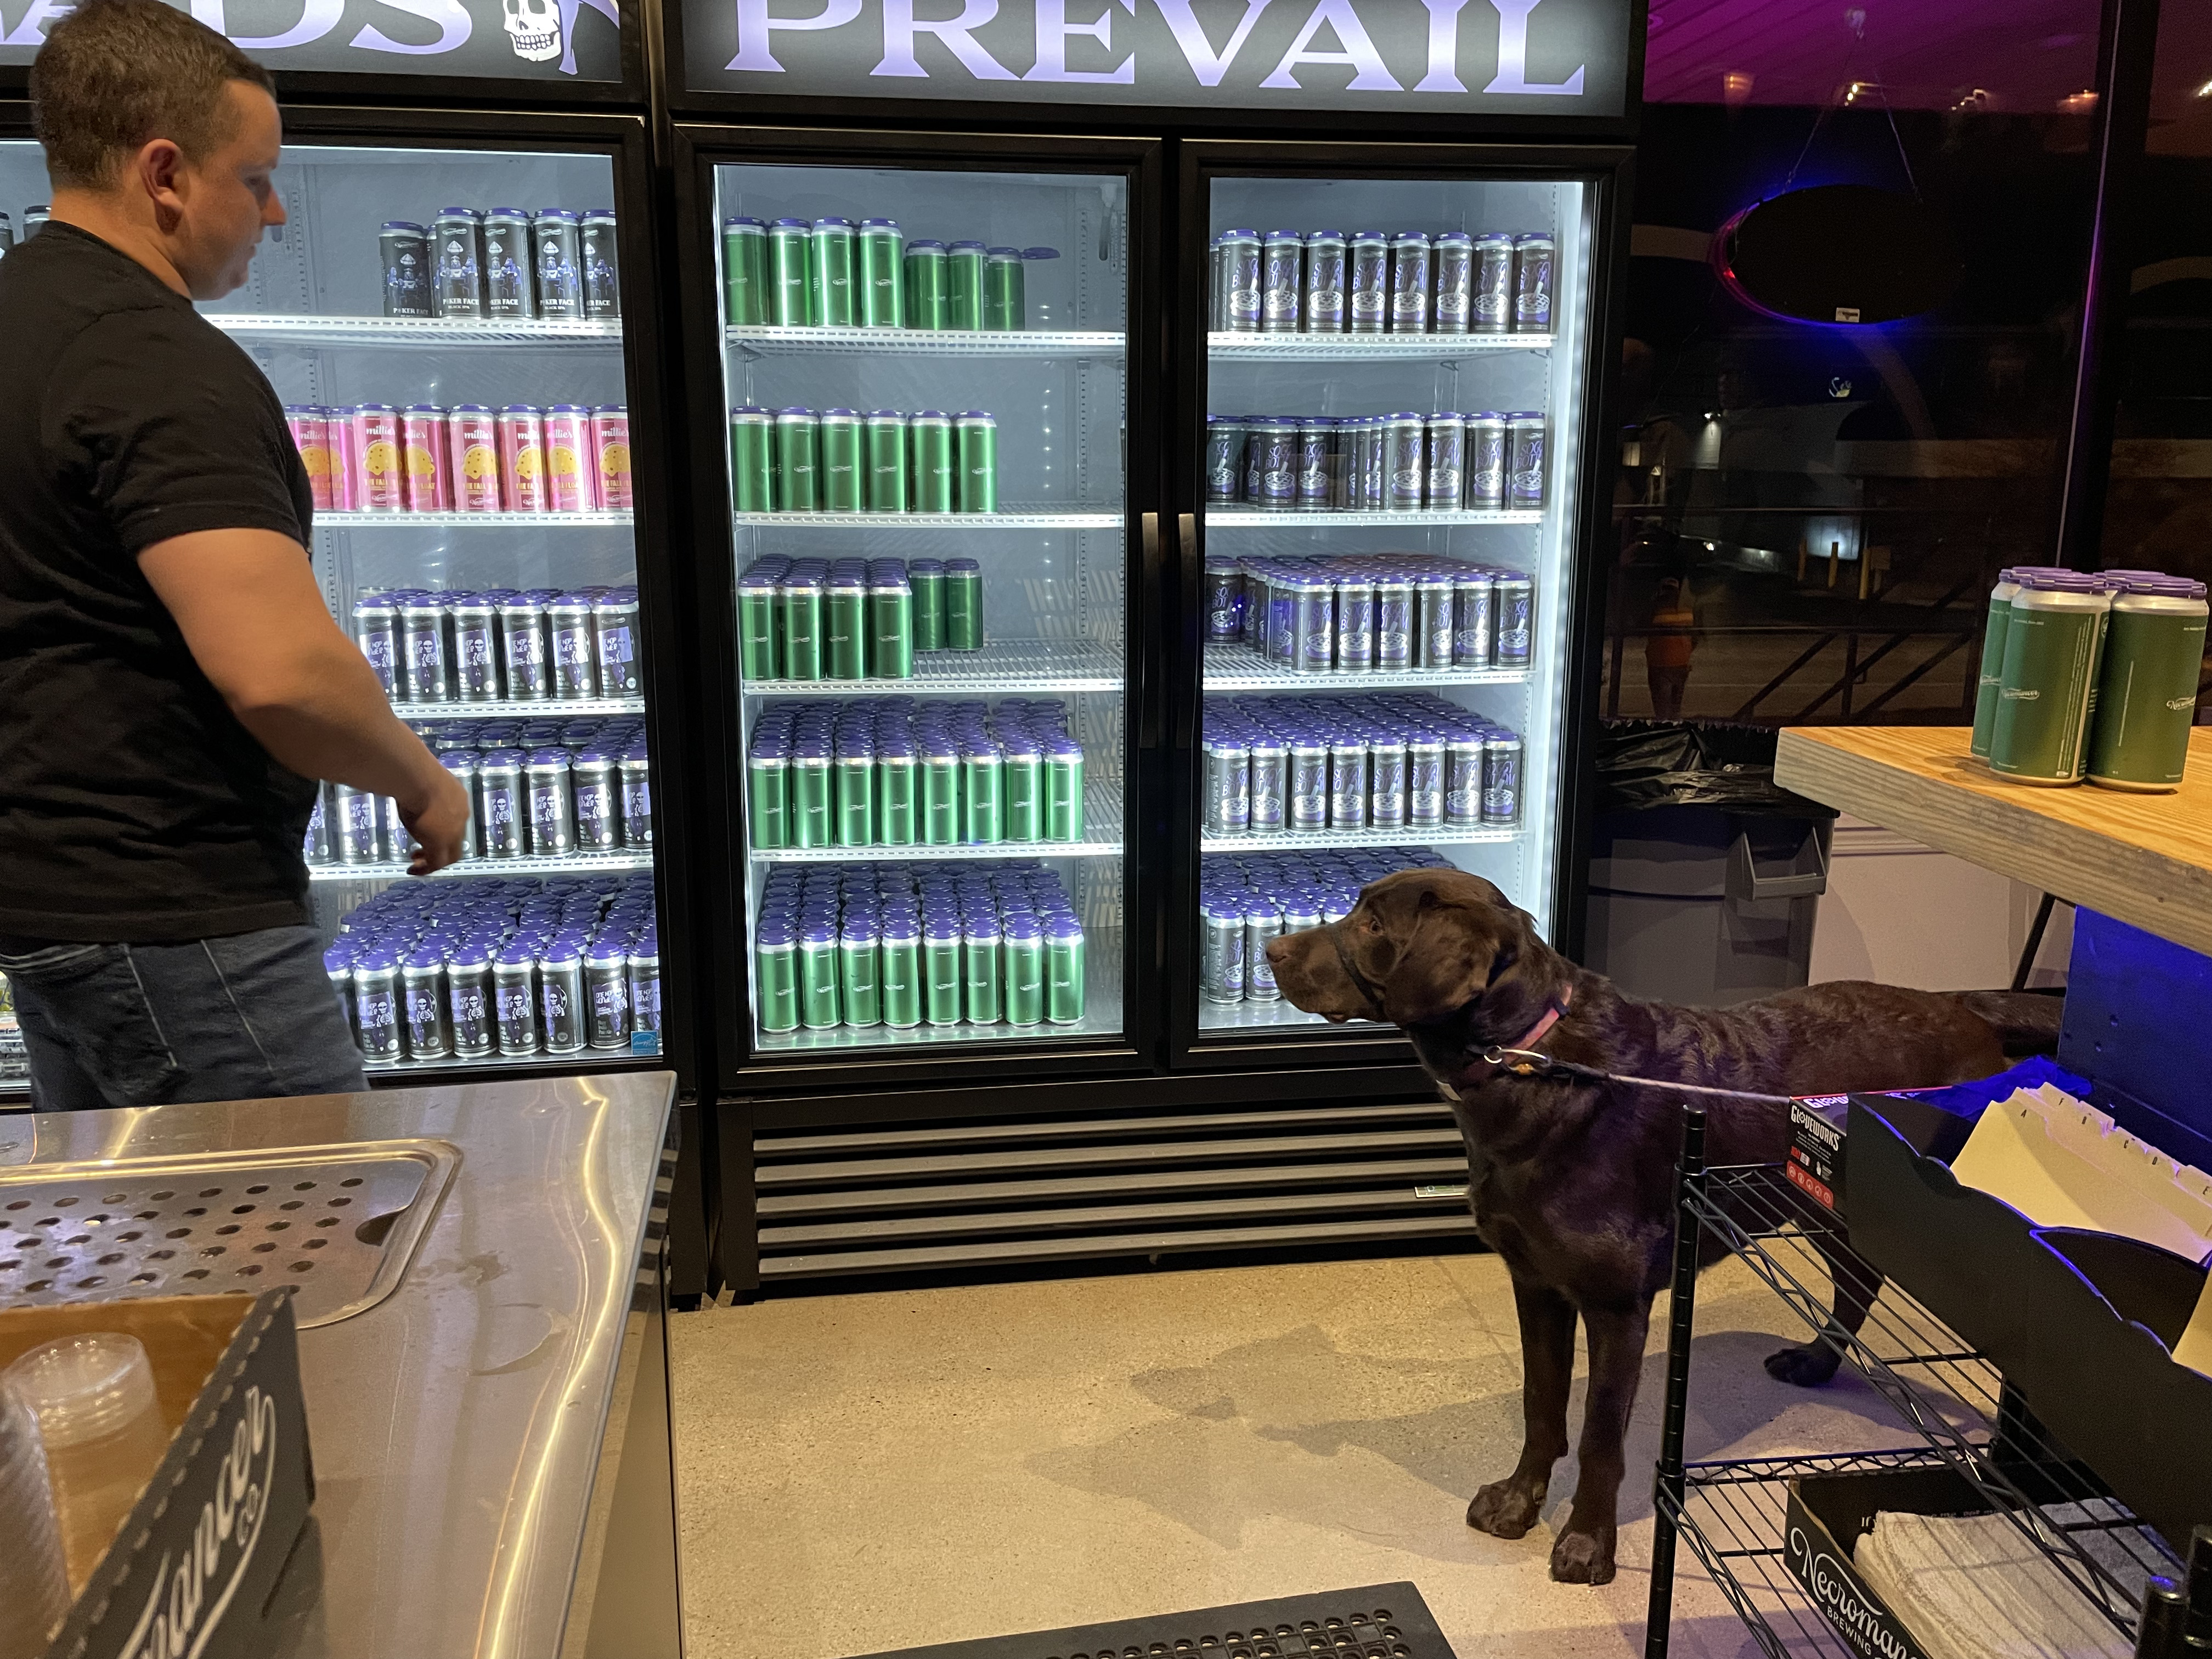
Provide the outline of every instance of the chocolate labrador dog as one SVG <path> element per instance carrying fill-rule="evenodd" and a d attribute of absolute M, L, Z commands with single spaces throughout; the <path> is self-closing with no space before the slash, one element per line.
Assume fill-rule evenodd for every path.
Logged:
<path fill-rule="evenodd" d="M 1481 1236 L 1511 1273 L 1524 1360 L 1524 1445 L 1513 1472 L 1476 1492 L 1467 1514 L 1470 1526 L 1506 1539 L 1522 1537 L 1540 1517 L 1554 1464 L 1565 1452 L 1577 1318 L 1585 1325 L 1590 1360 L 1577 1487 L 1549 1562 L 1553 1579 L 1603 1584 L 1613 1577 L 1618 1490 L 1624 1477 L 1624 1440 L 1644 1361 L 1650 1306 L 1670 1273 L 1680 1097 L 1656 1089 L 1515 1073 L 1481 1058 L 1492 1045 L 1532 1050 L 1607 1072 L 1785 1096 L 1926 1086 L 1990 1075 L 2006 1065 L 2008 1040 L 2024 1048 L 2056 1046 L 2057 1000 L 2003 994 L 1937 994 L 1863 982 L 1829 982 L 1720 1010 L 1638 1001 L 1551 950 L 1496 885 L 1463 871 L 1401 872 L 1369 885 L 1343 921 L 1273 939 L 1267 949 L 1279 988 L 1298 1007 L 1331 1018 L 1388 1020 L 1403 1029 L 1456 1114 L 1470 1160 L 1470 1205 Z M 1784 1105 L 1708 1096 L 1707 1157 L 1716 1165 L 1782 1161 L 1790 1136 Z M 1777 1378 L 1814 1387 L 1833 1376 L 1838 1357 L 1820 1346 L 1784 1349 L 1765 1362 Z M 1835 1316 L 1856 1331 L 1868 1306 L 1839 1291 Z M 1725 1252 L 1707 1235 L 1705 1264 Z"/>

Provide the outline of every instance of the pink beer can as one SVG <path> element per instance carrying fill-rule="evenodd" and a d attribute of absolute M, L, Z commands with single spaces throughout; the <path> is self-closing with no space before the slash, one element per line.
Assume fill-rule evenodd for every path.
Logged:
<path fill-rule="evenodd" d="M 478 404 L 462 404 L 451 409 L 447 417 L 450 487 L 455 510 L 468 513 L 495 513 L 501 510 L 501 469 L 496 420 L 489 406 Z"/>
<path fill-rule="evenodd" d="M 507 512 L 540 513 L 546 511 L 548 498 L 544 418 L 536 408 L 526 405 L 507 405 L 500 411 L 495 422 L 502 506 Z"/>
<path fill-rule="evenodd" d="M 405 509 L 400 416 L 391 405 L 366 404 L 355 406 L 350 421 L 353 454 L 356 467 L 355 501 L 356 511 L 398 513 Z"/>
<path fill-rule="evenodd" d="M 605 510 L 629 510 L 633 505 L 633 496 L 629 428 L 626 406 L 605 405 L 596 408 L 591 417 L 597 505 Z"/>
<path fill-rule="evenodd" d="M 322 408 L 308 405 L 286 405 L 285 413 L 288 426 L 308 480 L 312 503 L 318 511 L 332 508 L 331 462 L 328 428 Z"/>
<path fill-rule="evenodd" d="M 409 511 L 428 513 L 453 511 L 453 495 L 444 410 L 431 404 L 408 405 L 401 413 L 402 466 L 404 500 Z"/>
<path fill-rule="evenodd" d="M 595 505 L 592 481 L 586 470 L 592 459 L 589 413 L 582 405 L 554 405 L 546 411 L 544 425 L 544 451 L 548 507 L 557 513 L 588 512 Z"/>
<path fill-rule="evenodd" d="M 323 421 L 331 509 L 338 511 L 351 511 L 356 506 L 356 483 L 359 470 L 352 451 L 351 407 L 323 407 L 316 410 Z"/>

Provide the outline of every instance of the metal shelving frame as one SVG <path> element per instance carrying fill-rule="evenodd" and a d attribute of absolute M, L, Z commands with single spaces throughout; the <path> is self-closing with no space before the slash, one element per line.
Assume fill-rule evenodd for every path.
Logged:
<path fill-rule="evenodd" d="M 1686 1106 L 1682 1152 L 1677 1170 L 1677 1225 L 1645 1659 L 1663 1659 L 1668 1650 L 1677 1541 L 1687 1544 L 1769 1656 L 1856 1653 L 1786 1569 L 1780 1515 L 1790 1480 L 1798 1476 L 1925 1468 L 1955 1472 L 2131 1644 L 2145 1577 L 2177 1575 L 2181 1565 L 2160 1536 L 2128 1514 L 2087 1468 L 2052 1440 L 1996 1368 L 1850 1249 L 1839 1218 L 1790 1182 L 1781 1164 L 1705 1167 L 1704 1111 Z M 1698 1255 L 1707 1233 L 1745 1262 L 1804 1322 L 1814 1343 L 1831 1350 L 1880 1394 L 1923 1444 L 1911 1449 L 1685 1464 L 1682 1457 Z M 1856 1291 L 1874 1305 L 1860 1330 L 1849 1332 L 1831 1316 L 1831 1283 Z M 2058 1504 L 2087 1505 L 2084 1520 L 2060 1523 L 2046 1512 Z"/>

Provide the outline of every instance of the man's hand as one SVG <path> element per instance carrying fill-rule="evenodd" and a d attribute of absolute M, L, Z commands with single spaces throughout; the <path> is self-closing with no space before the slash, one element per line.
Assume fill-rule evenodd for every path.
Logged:
<path fill-rule="evenodd" d="M 428 876 L 458 861 L 463 856 L 471 815 L 470 793 L 453 774 L 438 765 L 427 793 L 416 798 L 396 797 L 402 821 L 419 845 L 409 864 L 411 876 Z"/>

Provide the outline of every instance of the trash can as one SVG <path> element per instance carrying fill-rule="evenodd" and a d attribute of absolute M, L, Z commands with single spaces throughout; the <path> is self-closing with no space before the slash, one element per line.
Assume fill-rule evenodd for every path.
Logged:
<path fill-rule="evenodd" d="M 1609 723 L 1597 744 L 1598 795 L 1589 884 L 1584 961 L 1632 995 L 1692 1005 L 1725 1006 L 1807 984 L 1819 896 L 1825 891 L 1834 812 L 1772 782 L 1775 733 L 1771 729 L 1638 722 Z"/>

